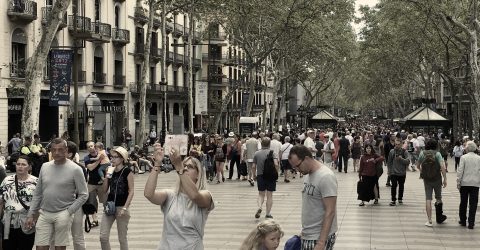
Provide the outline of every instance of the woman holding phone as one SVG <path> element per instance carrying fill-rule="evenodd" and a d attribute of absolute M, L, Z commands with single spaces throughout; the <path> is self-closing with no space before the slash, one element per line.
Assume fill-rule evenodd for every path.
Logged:
<path fill-rule="evenodd" d="M 209 214 L 214 208 L 214 202 L 211 194 L 207 189 L 207 181 L 204 169 L 199 161 L 193 157 L 186 157 L 183 161 L 177 149 L 172 149 L 170 153 L 170 158 L 178 176 L 174 189 L 166 189 L 156 190 L 158 175 L 161 170 L 161 166 L 164 155 L 163 149 L 158 143 L 154 145 L 154 156 L 155 162 L 154 169 L 149 176 L 144 191 L 144 195 L 152 204 L 160 205 L 164 216 L 164 224 L 162 237 L 158 249 L 161 250 L 192 249 L 199 250 L 203 249 L 203 238 L 205 225 Z"/>

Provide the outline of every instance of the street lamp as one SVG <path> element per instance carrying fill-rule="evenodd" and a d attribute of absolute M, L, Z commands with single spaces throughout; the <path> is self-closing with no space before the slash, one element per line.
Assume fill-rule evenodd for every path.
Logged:
<path fill-rule="evenodd" d="M 163 103 L 163 112 L 164 110 L 163 117 L 162 127 L 160 143 L 163 145 L 164 145 L 166 135 L 167 127 L 167 106 L 166 108 L 167 100 L 167 87 L 168 83 L 162 79 L 162 81 L 158 83 L 161 87 L 161 92 L 162 90 L 164 94 Z"/>
<path fill-rule="evenodd" d="M 306 110 L 304 106 L 302 104 L 297 110 L 298 114 L 300 117 L 300 128 L 304 129 L 303 128 L 303 118 L 305 115 Z"/>
<path fill-rule="evenodd" d="M 270 118 L 269 117 L 270 121 L 269 130 L 271 133 L 273 130 L 273 123 L 272 118 L 273 118 L 272 114 L 273 102 L 271 101 L 268 103 L 270 108 L 269 110 Z"/>

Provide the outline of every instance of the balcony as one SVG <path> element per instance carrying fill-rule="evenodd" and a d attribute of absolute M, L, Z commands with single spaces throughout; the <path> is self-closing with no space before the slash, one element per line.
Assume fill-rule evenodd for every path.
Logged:
<path fill-rule="evenodd" d="M 167 55 L 166 62 L 168 64 L 170 64 L 174 62 L 174 52 L 170 52 L 170 50 Z"/>
<path fill-rule="evenodd" d="M 113 84 L 114 88 L 124 88 L 126 85 L 126 79 L 125 75 L 113 75 Z"/>
<path fill-rule="evenodd" d="M 46 25 L 48 21 L 48 19 L 51 13 L 53 7 L 51 6 L 47 6 L 49 7 L 42 7 L 42 19 L 41 21 L 42 25 Z M 65 12 L 64 16 L 61 20 L 59 25 L 59 29 L 61 29 L 67 26 L 67 12 Z"/>
<path fill-rule="evenodd" d="M 163 56 L 162 51 L 162 49 L 161 48 L 151 47 L 150 52 L 151 60 L 155 61 L 153 62 L 158 62 L 162 57 Z"/>
<path fill-rule="evenodd" d="M 96 72 L 92 72 L 93 79 L 92 82 L 94 87 L 103 87 L 106 83 L 106 74 L 104 73 Z"/>
<path fill-rule="evenodd" d="M 85 40 L 90 40 L 92 37 L 92 26 L 91 19 L 87 17 L 82 16 L 78 16 L 70 15 L 68 21 L 68 29 L 70 32 L 70 34 L 78 39 Z"/>
<path fill-rule="evenodd" d="M 174 27 L 173 34 L 174 36 L 179 37 L 183 35 L 184 28 L 183 25 L 176 23 L 174 23 Z"/>
<path fill-rule="evenodd" d="M 202 34 L 196 31 L 194 31 L 193 40 L 194 43 L 200 43 L 202 40 Z"/>
<path fill-rule="evenodd" d="M 31 22 L 37 19 L 37 3 L 32 1 L 24 0 L 10 0 L 8 5 L 7 14 L 10 19 L 11 20 L 22 24 L 26 24 Z"/>
<path fill-rule="evenodd" d="M 169 34 L 173 32 L 174 28 L 174 24 L 170 22 L 167 21 L 166 24 L 166 29 L 165 27 L 166 31 L 166 34 Z"/>
<path fill-rule="evenodd" d="M 162 28 L 162 16 L 156 13 L 154 13 L 153 28 L 155 29 Z"/>
<path fill-rule="evenodd" d="M 130 42 L 129 30 L 121 29 L 117 28 L 113 28 L 112 31 L 112 43 L 116 46 L 124 46 Z"/>
<path fill-rule="evenodd" d="M 224 32 L 209 32 L 209 34 L 207 35 L 209 35 L 208 39 L 212 41 L 225 41 L 227 38 L 227 34 Z"/>
<path fill-rule="evenodd" d="M 113 0 L 116 2 L 122 3 L 126 1 L 124 0 Z"/>
<path fill-rule="evenodd" d="M 220 64 L 222 63 L 226 63 L 228 59 L 228 55 L 226 54 L 215 54 L 203 53 L 202 56 L 202 60 L 208 62 L 212 62 L 212 63 L 216 62 Z"/>
<path fill-rule="evenodd" d="M 142 7 L 134 7 L 134 20 L 142 25 L 145 25 L 148 21 L 148 11 Z"/>
<path fill-rule="evenodd" d="M 145 45 L 144 43 L 137 43 L 135 44 L 135 48 L 134 55 L 135 59 L 139 60 L 143 60 L 144 59 Z"/>
<path fill-rule="evenodd" d="M 162 97 L 166 89 L 166 95 L 167 93 L 169 99 L 180 99 L 187 98 L 188 96 L 188 87 L 167 85 L 168 86 L 157 84 L 152 84 L 146 83 L 146 88 L 147 95 L 152 95 L 157 96 L 161 93 Z M 129 89 L 132 94 L 138 95 L 140 92 L 140 87 L 138 83 L 135 82 L 130 84 Z"/>
<path fill-rule="evenodd" d="M 174 53 L 174 64 L 178 65 L 182 65 L 184 62 L 184 55 L 178 54 L 179 53 Z"/>
<path fill-rule="evenodd" d="M 189 27 L 184 26 L 184 37 L 189 37 L 190 33 L 189 32 Z"/>
<path fill-rule="evenodd" d="M 111 38 L 111 33 L 112 33 L 110 24 L 99 22 L 101 21 L 95 21 L 92 25 L 92 40 L 96 42 L 107 43 L 109 43 Z"/>
<path fill-rule="evenodd" d="M 78 82 L 81 83 L 86 83 L 86 71 L 78 71 Z M 73 77 L 73 72 L 72 75 L 72 81 L 74 80 Z"/>
<path fill-rule="evenodd" d="M 195 58 L 193 60 L 193 67 L 199 69 L 200 67 L 201 69 L 202 63 L 201 59 Z"/>
<path fill-rule="evenodd" d="M 10 65 L 10 77 L 13 78 L 25 78 L 25 66 L 26 66 L 24 62 L 16 62 L 8 64 Z"/>

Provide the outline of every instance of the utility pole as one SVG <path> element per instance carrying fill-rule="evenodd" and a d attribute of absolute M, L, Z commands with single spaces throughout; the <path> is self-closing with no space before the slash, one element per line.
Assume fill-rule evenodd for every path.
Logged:
<path fill-rule="evenodd" d="M 193 95 L 193 83 L 194 79 L 193 78 L 192 65 L 193 61 L 192 52 L 192 37 L 188 37 L 190 38 L 187 41 L 187 53 L 188 63 L 187 67 L 188 73 L 187 72 L 188 94 L 188 116 L 189 131 L 190 133 L 194 133 L 193 122 L 193 108 L 194 104 Z M 192 0 L 191 3 L 188 16 L 189 26 L 189 34 L 193 35 L 193 24 L 194 26 L 193 17 L 195 1 L 196 0 Z"/>

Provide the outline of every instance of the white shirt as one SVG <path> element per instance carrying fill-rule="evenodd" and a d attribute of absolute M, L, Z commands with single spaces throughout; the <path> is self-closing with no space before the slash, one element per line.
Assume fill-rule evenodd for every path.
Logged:
<path fill-rule="evenodd" d="M 282 160 L 288 160 L 288 157 L 290 153 L 290 151 L 293 146 L 293 145 L 288 142 L 287 142 L 283 144 L 280 150 L 281 154 L 282 152 L 281 159 Z"/>
<path fill-rule="evenodd" d="M 425 147 L 425 138 L 422 136 L 418 136 L 417 139 L 419 147 Z"/>
<path fill-rule="evenodd" d="M 280 150 L 282 146 L 281 142 L 275 139 L 271 141 L 270 146 L 270 150 L 273 150 L 276 155 L 280 155 Z"/>
<path fill-rule="evenodd" d="M 351 146 L 352 145 L 353 145 L 354 138 L 350 135 L 346 135 L 345 138 L 349 140 Z"/>
<path fill-rule="evenodd" d="M 307 137 L 304 142 L 304 146 L 308 147 L 306 148 L 315 149 L 316 151 L 315 144 L 315 143 L 312 138 L 308 137 Z"/>

